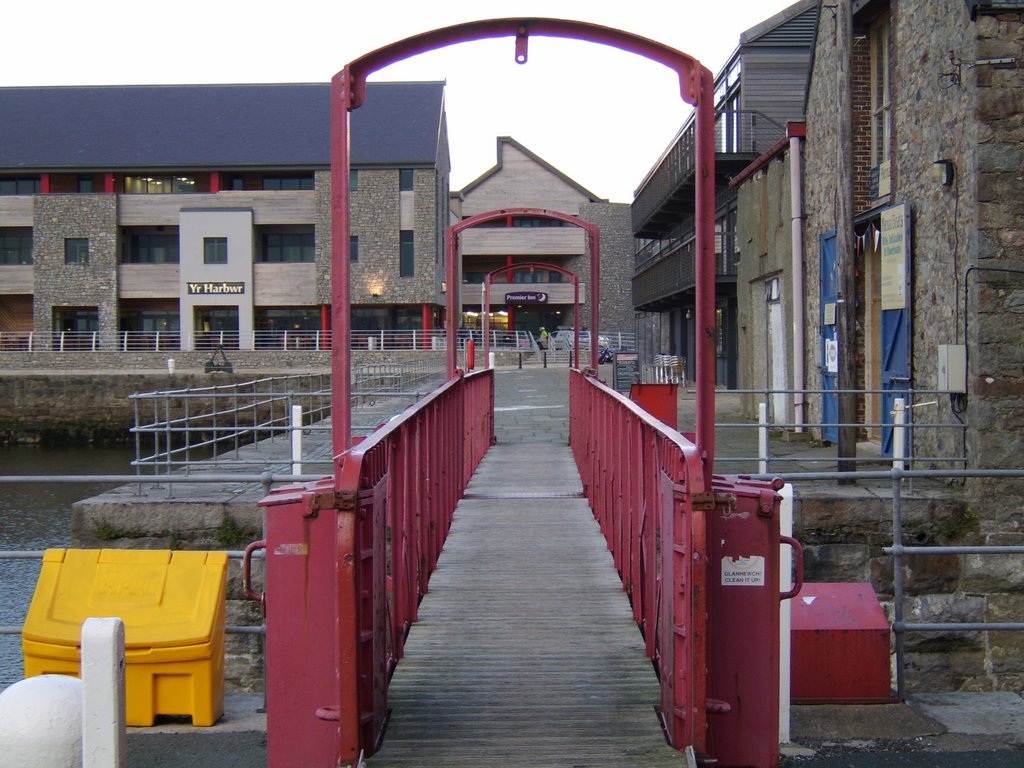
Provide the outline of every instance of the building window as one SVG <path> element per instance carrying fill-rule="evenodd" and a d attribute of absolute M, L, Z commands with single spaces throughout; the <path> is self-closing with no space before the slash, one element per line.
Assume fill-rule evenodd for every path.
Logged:
<path fill-rule="evenodd" d="M 414 232 L 411 230 L 401 230 L 400 235 L 400 271 L 399 273 L 401 277 L 410 277 L 414 276 Z"/>
<path fill-rule="evenodd" d="M 203 242 L 204 264 L 228 264 L 228 241 L 227 237 L 204 237 Z"/>
<path fill-rule="evenodd" d="M 31 195 L 40 193 L 40 179 L 36 177 L 28 178 L 0 178 L 0 195 Z"/>
<path fill-rule="evenodd" d="M 93 176 L 80 176 L 77 177 L 77 193 L 93 193 Z"/>
<path fill-rule="evenodd" d="M 86 238 L 65 238 L 65 264 L 76 264 L 85 265 L 89 263 L 89 240 Z"/>
<path fill-rule="evenodd" d="M 353 234 L 350 238 L 350 242 L 349 246 L 350 250 L 350 262 L 358 262 L 359 258 L 359 237 Z"/>
<path fill-rule="evenodd" d="M 180 262 L 179 243 L 178 235 L 150 234 L 140 234 L 131 236 L 130 246 L 122 256 L 122 263 L 129 264 L 176 264 Z"/>
<path fill-rule="evenodd" d="M 195 306 L 194 311 L 194 345 L 196 349 L 215 349 L 218 345 L 222 345 L 226 348 L 237 349 L 239 345 L 239 310 L 237 306 Z"/>
<path fill-rule="evenodd" d="M 359 178 L 358 170 L 354 169 L 350 169 L 349 176 L 349 185 L 350 191 L 354 191 L 358 190 L 358 186 Z"/>
<path fill-rule="evenodd" d="M 315 262 L 315 242 L 314 233 L 290 232 L 283 233 L 265 233 L 262 238 L 262 251 L 259 255 L 258 261 L 265 263 L 310 263 Z"/>
<path fill-rule="evenodd" d="M 33 264 L 32 251 L 33 238 L 31 234 L 0 234 L 0 265 L 29 265 Z"/>
<path fill-rule="evenodd" d="M 314 189 L 314 182 L 312 174 L 307 175 L 281 176 L 263 176 L 263 189 L 271 191 L 292 190 L 310 190 Z"/>
<path fill-rule="evenodd" d="M 871 58 L 870 79 L 871 101 L 871 167 L 878 166 L 888 161 L 890 156 L 891 128 L 889 48 L 890 30 L 890 16 L 886 14 L 872 24 L 870 31 L 870 54 Z"/>
<path fill-rule="evenodd" d="M 413 191 L 414 186 L 414 173 L 413 169 L 399 169 L 399 175 L 400 191 Z"/>
<path fill-rule="evenodd" d="M 195 192 L 196 181 L 193 177 L 177 176 L 126 176 L 124 180 L 125 194 L 183 194 Z"/>
<path fill-rule="evenodd" d="M 54 310 L 53 323 L 53 337 L 51 341 L 55 349 L 66 350 L 87 350 L 94 349 L 97 341 L 96 336 L 99 330 L 99 315 L 97 307 L 64 307 Z"/>

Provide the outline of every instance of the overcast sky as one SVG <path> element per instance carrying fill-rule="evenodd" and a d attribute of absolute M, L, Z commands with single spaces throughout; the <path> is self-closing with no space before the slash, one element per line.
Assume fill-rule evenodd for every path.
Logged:
<path fill-rule="evenodd" d="M 11 0 L 3 8 L 4 41 L 0 48 L 0 86 L 268 82 L 325 82 L 351 60 L 377 48 L 432 29 L 479 19 L 539 16 L 578 20 L 623 29 L 683 51 L 717 73 L 738 44 L 740 34 L 792 4 L 791 0 L 603 0 L 490 0 L 431 2 L 424 0 L 289 0 L 283 3 L 260 0 L 180 0 L 170 3 L 148 3 L 137 0 Z M 463 44 L 414 57 L 378 72 L 370 80 L 446 80 L 453 190 L 464 186 L 496 164 L 496 136 L 509 135 L 600 197 L 625 203 L 672 139 L 691 109 L 680 100 L 676 75 L 663 66 L 613 48 L 577 41 L 531 37 L 527 65 L 515 64 L 512 38 Z"/>

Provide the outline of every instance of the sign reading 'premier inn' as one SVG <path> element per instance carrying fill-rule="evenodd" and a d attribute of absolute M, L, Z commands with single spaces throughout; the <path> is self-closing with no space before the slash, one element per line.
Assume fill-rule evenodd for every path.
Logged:
<path fill-rule="evenodd" d="M 188 295 L 217 295 L 230 294 L 237 295 L 245 293 L 245 286 L 244 282 L 186 282 Z"/>
<path fill-rule="evenodd" d="M 505 301 L 509 303 L 546 303 L 548 300 L 548 294 L 545 292 L 536 292 L 529 291 L 525 292 L 507 292 L 505 295 Z"/>

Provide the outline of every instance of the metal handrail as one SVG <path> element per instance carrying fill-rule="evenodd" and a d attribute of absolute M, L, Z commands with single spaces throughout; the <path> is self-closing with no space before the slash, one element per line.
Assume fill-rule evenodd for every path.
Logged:
<path fill-rule="evenodd" d="M 134 424 L 130 430 L 135 439 L 135 458 L 132 465 L 140 475 L 151 473 L 164 477 L 183 470 L 186 474 L 196 468 L 266 466 L 267 460 L 242 458 L 240 451 L 243 446 L 284 437 L 292 439 L 303 433 L 329 431 L 332 398 L 329 373 L 312 373 L 291 376 L 269 377 L 238 383 L 138 393 L 130 396 L 134 411 Z M 372 406 L 385 398 L 393 407 L 383 409 L 390 414 L 423 397 L 428 389 L 444 378 L 444 361 L 440 358 L 398 362 L 365 364 L 352 368 L 355 381 L 350 407 Z M 292 422 L 293 408 L 296 404 L 302 408 L 302 423 L 297 425 Z M 364 433 L 372 432 L 377 426 L 377 421 L 359 429 Z M 308 463 L 327 465 L 331 460 L 314 460 Z M 167 485 L 168 494 L 173 496 L 173 485 Z"/>
<path fill-rule="evenodd" d="M 892 490 L 892 545 L 882 549 L 893 558 L 893 618 L 890 624 L 894 637 L 894 647 L 897 697 L 902 701 L 906 696 L 906 662 L 905 635 L 909 632 L 923 632 L 1024 631 L 1024 621 L 1009 622 L 909 622 L 904 620 L 904 556 L 967 555 L 1024 555 L 1024 546 L 1004 545 L 925 546 L 903 544 L 903 481 L 912 478 L 957 479 L 987 478 L 1009 480 L 1024 480 L 1024 469 L 907 470 L 896 467 L 888 471 L 826 472 L 783 473 L 780 478 L 788 483 L 847 480 L 890 480 Z M 781 476 L 762 473 L 750 476 L 756 479 L 772 479 Z"/>
<path fill-rule="evenodd" d="M 888 389 L 744 389 L 729 390 L 732 395 L 753 395 L 761 398 L 759 419 L 755 421 L 733 422 L 717 421 L 716 430 L 756 430 L 758 437 L 758 456 L 716 455 L 716 460 L 730 465 L 758 463 L 758 472 L 765 473 L 772 464 L 831 462 L 837 461 L 836 457 L 808 458 L 805 454 L 773 455 L 769 438 L 773 431 L 817 431 L 846 428 L 867 429 L 903 429 L 906 437 L 904 453 L 892 460 L 903 461 L 908 468 L 917 465 L 945 464 L 967 466 L 968 459 L 965 452 L 933 456 L 915 453 L 915 434 L 931 431 L 957 432 L 962 439 L 968 426 L 962 421 L 919 421 L 910 417 L 901 425 L 893 413 L 893 420 L 845 422 L 835 421 L 807 421 L 795 422 L 788 419 L 779 421 L 769 418 L 767 405 L 773 395 L 800 396 L 805 404 L 825 395 L 854 394 L 860 396 L 889 396 L 906 399 L 903 414 L 912 416 L 918 408 L 932 405 L 940 397 L 947 397 L 954 393 L 942 390 L 901 386 Z M 855 456 L 842 459 L 854 463 L 883 463 L 891 460 L 881 456 Z M 787 403 L 786 410 L 792 411 L 793 403 Z M 959 445 L 966 445 L 961 438 Z"/>

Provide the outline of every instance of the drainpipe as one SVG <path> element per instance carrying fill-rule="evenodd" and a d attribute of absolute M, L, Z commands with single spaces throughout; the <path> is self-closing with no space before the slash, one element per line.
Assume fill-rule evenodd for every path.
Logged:
<path fill-rule="evenodd" d="M 793 375 L 794 401 L 794 423 L 797 434 L 804 432 L 806 402 L 803 391 L 805 387 L 805 345 L 804 322 L 803 228 L 802 169 L 801 140 L 805 133 L 804 125 L 800 123 L 791 123 L 786 127 L 789 135 L 791 214 L 791 268 L 792 290 L 793 355 L 794 363 Z"/>

